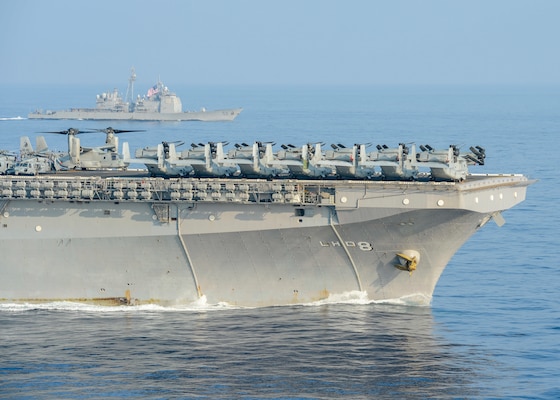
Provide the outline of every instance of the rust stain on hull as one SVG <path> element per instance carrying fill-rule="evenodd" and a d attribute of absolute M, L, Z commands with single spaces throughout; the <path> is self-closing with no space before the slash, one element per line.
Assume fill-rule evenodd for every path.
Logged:
<path fill-rule="evenodd" d="M 0 302 L 5 303 L 21 303 L 38 304 L 60 302 L 78 303 L 83 304 L 105 306 L 130 306 L 152 304 L 163 305 L 163 302 L 155 299 L 151 299 L 144 301 L 140 301 L 137 299 L 130 298 L 130 292 L 128 296 L 122 297 L 91 298 L 47 298 L 39 299 L 35 298 L 31 299 L 22 298 L 16 299 L 0 299 Z"/>

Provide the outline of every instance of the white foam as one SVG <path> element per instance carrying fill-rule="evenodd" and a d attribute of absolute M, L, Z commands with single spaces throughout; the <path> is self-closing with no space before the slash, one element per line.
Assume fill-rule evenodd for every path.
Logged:
<path fill-rule="evenodd" d="M 231 308 L 238 308 L 230 306 L 226 303 L 208 304 L 204 295 L 203 297 L 192 303 L 165 306 L 153 304 L 109 306 L 60 301 L 44 303 L 0 303 L 0 312 L 21 312 L 42 310 L 45 311 L 66 311 L 90 313 L 127 313 L 150 312 L 204 311 L 221 310 Z"/>
<path fill-rule="evenodd" d="M 319 306 L 327 304 L 359 304 L 363 305 L 372 304 L 383 304 L 407 306 L 428 306 L 431 302 L 431 297 L 424 294 L 413 294 L 393 299 L 375 300 L 369 299 L 367 292 L 363 291 L 350 291 L 337 294 L 329 294 L 328 298 L 326 299 L 304 304 L 307 306 Z"/>
<path fill-rule="evenodd" d="M 347 291 L 349 292 L 337 293 L 332 293 L 325 299 L 303 304 L 303 305 L 308 306 L 319 306 L 327 304 L 368 304 L 372 302 L 368 297 L 367 292 L 363 291 Z"/>
<path fill-rule="evenodd" d="M 205 295 L 192 303 L 178 303 L 166 306 L 153 304 L 108 306 L 62 301 L 43 303 L 0 303 L 0 312 L 21 312 L 41 310 L 48 311 L 66 311 L 90 313 L 127 313 L 150 312 L 201 312 L 219 310 L 251 309 L 256 307 L 233 306 L 226 302 L 221 302 L 209 304 Z M 372 304 L 383 304 L 403 306 L 429 306 L 432 298 L 423 294 L 414 294 L 395 299 L 371 300 L 365 291 L 349 291 L 347 292 L 330 294 L 326 299 L 300 304 L 301 306 L 314 307 L 326 305 L 347 304 L 365 305 Z M 293 307 L 293 304 L 280 305 Z"/>
<path fill-rule="evenodd" d="M 0 117 L 0 121 L 17 120 L 25 120 L 28 118 L 24 118 L 20 116 L 16 116 L 18 117 Z"/>

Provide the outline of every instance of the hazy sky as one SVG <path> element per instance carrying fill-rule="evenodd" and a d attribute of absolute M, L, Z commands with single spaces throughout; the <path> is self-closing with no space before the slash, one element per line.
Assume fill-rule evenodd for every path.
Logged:
<path fill-rule="evenodd" d="M 269 84 L 520 83 L 560 83 L 560 0 L 345 0 L 336 1 L 314 0 L 156 0 L 0 0 L 0 83 L 61 83 L 126 84 L 130 68 L 134 66 L 139 77 L 152 81 L 158 77 L 168 84 Z"/>

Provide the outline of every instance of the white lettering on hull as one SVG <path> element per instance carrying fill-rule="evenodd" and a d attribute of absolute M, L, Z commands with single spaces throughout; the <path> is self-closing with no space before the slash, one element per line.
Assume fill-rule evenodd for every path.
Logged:
<path fill-rule="evenodd" d="M 347 241 L 343 244 L 348 248 L 352 247 L 356 247 L 363 251 L 372 251 L 373 247 L 371 243 L 362 241 L 361 242 Z M 329 242 L 320 241 L 319 243 L 321 247 L 342 247 L 342 246 L 341 242 L 337 241 L 333 241 Z"/>

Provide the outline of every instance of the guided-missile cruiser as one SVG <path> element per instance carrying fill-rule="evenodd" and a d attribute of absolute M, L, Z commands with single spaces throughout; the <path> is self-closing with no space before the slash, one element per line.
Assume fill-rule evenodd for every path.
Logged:
<path fill-rule="evenodd" d="M 132 120 L 155 121 L 233 121 L 240 113 L 243 108 L 238 108 L 215 110 L 206 110 L 204 107 L 197 111 L 183 111 L 181 99 L 159 80 L 143 95 L 134 96 L 134 83 L 136 79 L 134 68 L 132 68 L 126 95 L 124 99 L 117 89 L 97 95 L 95 108 L 73 108 L 65 110 L 36 110 L 28 114 L 28 119 L 56 119 L 79 120 Z"/>

